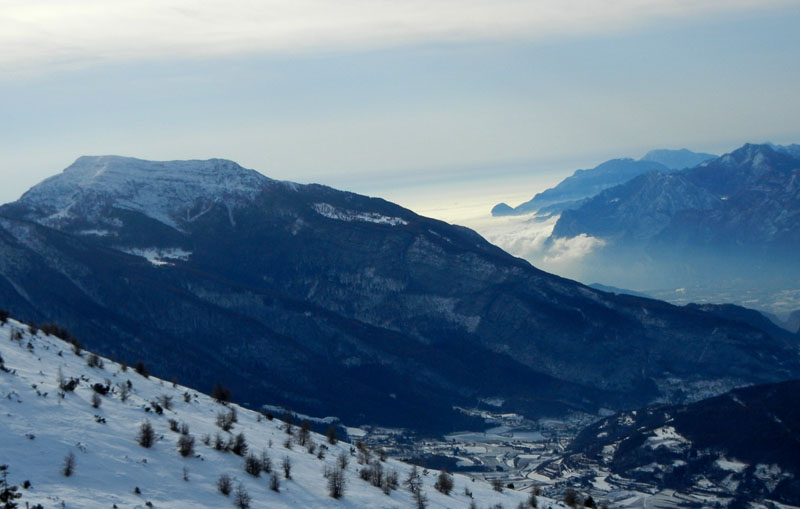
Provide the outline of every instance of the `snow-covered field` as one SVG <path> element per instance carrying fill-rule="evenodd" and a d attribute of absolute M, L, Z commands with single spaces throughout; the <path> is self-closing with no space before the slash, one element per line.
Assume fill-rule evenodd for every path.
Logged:
<path fill-rule="evenodd" d="M 207 395 L 152 377 L 147 378 L 110 360 L 102 359 L 104 367 L 89 367 L 90 353 L 75 354 L 72 345 L 40 331 L 31 335 L 27 326 L 10 319 L 0 327 L 0 353 L 4 370 L 0 372 L 0 464 L 8 465 L 8 483 L 20 487 L 20 506 L 40 504 L 44 507 L 107 508 L 161 507 L 166 508 L 233 507 L 238 485 L 250 495 L 252 508 L 392 508 L 417 507 L 414 496 L 404 484 L 412 467 L 389 458 L 380 464 L 384 473 L 397 472 L 400 487 L 386 493 L 359 477 L 358 454 L 351 444 L 340 442 L 332 446 L 325 437 L 312 432 L 310 438 L 317 448 L 313 454 L 297 443 L 298 431 L 288 435 L 282 422 L 236 406 L 219 404 Z M 420 470 L 422 489 L 430 508 L 494 507 L 498 504 L 512 509 L 528 502 L 528 494 L 506 489 L 497 493 L 488 483 L 455 474 L 453 492 L 446 496 L 433 488 L 439 472 Z M 246 438 L 248 451 L 260 459 L 264 453 L 272 460 L 272 474 L 261 472 L 258 478 L 244 472 L 245 457 L 213 448 L 217 433 L 227 441 L 241 432 Z M 330 498 L 324 471 L 335 469 L 340 454 L 348 458 L 343 499 Z M 170 419 L 188 425 L 188 434 L 195 438 L 193 455 L 181 456 L 176 445 L 182 433 L 170 430 Z M 155 442 L 149 449 L 141 446 L 136 438 L 144 421 L 149 421 L 155 432 Z M 235 407 L 239 419 L 227 433 L 216 425 L 218 414 L 227 412 Z M 233 491 L 228 497 L 216 489 L 219 477 L 226 473 L 233 481 Z M 74 471 L 69 477 L 63 474 L 65 458 L 74 455 Z M 62 391 L 59 385 L 59 372 L 62 381 L 78 380 L 74 391 Z M 171 397 L 171 408 L 158 415 L 155 403 Z M 547 508 L 564 506 L 542 497 L 537 506 Z M 95 396 L 94 384 L 111 387 L 109 394 Z M 286 479 L 282 465 L 286 458 L 291 464 L 291 479 Z M 279 492 L 269 489 L 273 473 L 280 481 Z M 130 382 L 130 391 L 125 402 L 121 396 Z M 210 445 L 205 444 L 204 436 L 210 437 Z"/>

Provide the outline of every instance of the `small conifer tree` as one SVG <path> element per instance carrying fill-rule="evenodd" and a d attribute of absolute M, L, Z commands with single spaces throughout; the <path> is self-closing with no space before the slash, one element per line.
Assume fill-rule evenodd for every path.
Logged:
<path fill-rule="evenodd" d="M 240 483 L 237 487 L 234 500 L 234 504 L 237 509 L 249 509 L 251 501 L 252 500 L 245 487 Z"/>
<path fill-rule="evenodd" d="M 232 489 L 232 481 L 230 477 L 226 474 L 222 474 L 219 478 L 217 482 L 217 488 L 223 495 L 227 496 L 231 493 Z"/>
<path fill-rule="evenodd" d="M 149 421 L 145 420 L 140 426 L 139 431 L 137 435 L 137 441 L 142 447 L 149 448 L 152 446 L 155 440 L 155 433 L 152 426 Z"/>

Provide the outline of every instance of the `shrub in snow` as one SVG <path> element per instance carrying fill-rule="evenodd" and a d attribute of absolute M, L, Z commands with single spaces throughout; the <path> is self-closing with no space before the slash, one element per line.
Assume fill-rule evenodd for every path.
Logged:
<path fill-rule="evenodd" d="M 310 422 L 306 418 L 301 422 L 301 426 L 297 435 L 297 441 L 301 446 L 305 446 L 308 439 L 310 435 L 311 426 Z"/>
<path fill-rule="evenodd" d="M 237 487 L 234 502 L 234 506 L 238 509 L 250 509 L 251 498 L 248 493 L 244 486 L 240 483 Z"/>
<path fill-rule="evenodd" d="M 343 470 L 347 470 L 349 463 L 349 457 L 346 452 L 341 452 L 337 458 L 337 464 L 339 468 Z"/>
<path fill-rule="evenodd" d="M 231 391 L 220 383 L 216 383 L 213 388 L 211 395 L 213 399 L 220 403 L 225 403 L 231 401 Z"/>
<path fill-rule="evenodd" d="M 128 385 L 124 383 L 118 383 L 117 386 L 119 393 L 121 402 L 126 402 L 130 394 L 130 389 Z"/>
<path fill-rule="evenodd" d="M 266 473 L 272 473 L 272 466 L 271 459 L 266 450 L 263 450 L 261 457 L 261 469 Z"/>
<path fill-rule="evenodd" d="M 233 453 L 239 456 L 244 456 L 248 449 L 246 439 L 243 433 L 240 433 L 235 436 L 232 446 L 230 448 Z"/>
<path fill-rule="evenodd" d="M 140 426 L 139 431 L 137 435 L 137 441 L 142 447 L 149 448 L 152 446 L 155 440 L 155 435 L 154 431 L 150 422 L 146 420 Z"/>
<path fill-rule="evenodd" d="M 290 458 L 288 456 L 284 456 L 284 457 L 281 464 L 283 469 L 284 473 L 286 479 L 291 479 L 291 472 L 292 466 Z"/>
<path fill-rule="evenodd" d="M 169 420 L 168 418 L 168 423 L 170 431 L 177 432 L 179 431 L 178 425 L 178 421 L 174 419 L 170 418 Z"/>
<path fill-rule="evenodd" d="M 377 461 L 375 461 L 364 468 L 360 469 L 359 474 L 360 478 L 370 483 L 376 487 L 381 487 L 384 481 L 384 476 L 382 464 Z"/>
<path fill-rule="evenodd" d="M 223 410 L 218 412 L 216 418 L 216 425 L 226 432 L 231 430 L 235 421 L 235 415 L 232 410 L 225 411 Z"/>
<path fill-rule="evenodd" d="M 385 479 L 385 483 L 390 490 L 397 490 L 399 483 L 399 477 L 397 471 L 391 470 L 386 474 Z"/>
<path fill-rule="evenodd" d="M 335 445 L 338 441 L 335 427 L 331 424 L 328 429 L 326 434 L 328 441 L 329 444 Z"/>
<path fill-rule="evenodd" d="M 104 369 L 104 364 L 101 358 L 95 353 L 91 353 L 87 359 L 87 363 L 88 367 Z"/>
<path fill-rule="evenodd" d="M 453 488 L 454 484 L 453 478 L 445 471 L 441 471 L 434 486 L 436 490 L 446 495 L 450 494 Z"/>
<path fill-rule="evenodd" d="M 59 367 L 57 378 L 58 383 L 61 390 L 65 392 L 72 392 L 78 386 L 79 380 L 75 378 L 64 378 L 61 372 L 61 370 Z"/>
<path fill-rule="evenodd" d="M 493 487 L 494 491 L 501 492 L 503 491 L 503 484 L 501 479 L 497 478 L 496 478 L 491 481 L 492 489 Z"/>
<path fill-rule="evenodd" d="M 413 491 L 414 501 L 416 509 L 426 509 L 428 505 L 428 499 L 421 488 L 414 492 Z"/>
<path fill-rule="evenodd" d="M 250 454 L 245 458 L 244 467 L 245 472 L 255 477 L 259 477 L 262 470 L 262 464 L 260 459 L 253 454 Z"/>
<path fill-rule="evenodd" d="M 178 440 L 178 449 L 181 456 L 186 457 L 194 455 L 194 446 L 195 440 L 193 436 L 188 434 L 186 435 L 181 435 Z"/>
<path fill-rule="evenodd" d="M 285 417 L 285 423 L 284 428 L 285 432 L 289 435 L 292 435 L 294 431 L 294 423 L 295 419 L 293 414 L 291 412 L 287 412 L 286 416 Z"/>
<path fill-rule="evenodd" d="M 232 482 L 230 477 L 226 474 L 222 474 L 219 478 L 217 482 L 217 488 L 223 495 L 227 496 L 231 493 L 232 489 Z"/>
<path fill-rule="evenodd" d="M 111 390 L 110 385 L 104 385 L 100 383 L 96 383 L 92 385 L 92 388 L 94 392 L 99 394 L 104 395 L 108 394 Z"/>
<path fill-rule="evenodd" d="M 54 323 L 49 323 L 41 325 L 40 330 L 49 336 L 50 335 L 57 337 L 65 341 L 70 342 L 74 337 L 67 329 L 58 325 Z"/>
<path fill-rule="evenodd" d="M 222 436 L 217 432 L 214 439 L 214 449 L 220 451 L 224 452 L 228 452 L 228 446 L 226 442 Z"/>
<path fill-rule="evenodd" d="M 327 485 L 329 496 L 335 499 L 342 498 L 344 494 L 346 479 L 344 471 L 339 468 L 334 468 L 325 472 L 327 479 Z"/>
<path fill-rule="evenodd" d="M 0 309 L 0 324 L 5 325 L 10 315 L 10 312 L 6 310 L 2 309 Z"/>
<path fill-rule="evenodd" d="M 373 486 L 377 487 L 381 487 L 384 483 L 384 475 L 383 468 L 381 462 L 376 461 L 369 467 L 370 473 L 370 481 Z"/>
<path fill-rule="evenodd" d="M 275 473 L 271 476 L 270 483 L 270 488 L 272 491 L 279 492 L 280 490 L 280 482 L 278 477 Z"/>
<path fill-rule="evenodd" d="M 411 470 L 409 472 L 408 476 L 404 482 L 404 484 L 413 494 L 421 490 L 422 482 L 417 466 L 413 465 Z"/>
<path fill-rule="evenodd" d="M 10 508 L 12 509 L 17 507 L 17 505 L 14 501 L 22 496 L 22 494 L 17 492 L 17 486 L 10 486 L 7 479 L 8 471 L 8 465 L 0 465 L 0 473 L 2 474 L 2 478 L 0 478 L 0 500 L 3 504 L 3 508 Z M 2 318 L 1 314 L 0 318 Z"/>
<path fill-rule="evenodd" d="M 95 392 L 94 394 L 93 392 L 91 399 L 91 403 L 93 408 L 98 408 L 102 405 L 102 401 L 99 395 Z"/>
<path fill-rule="evenodd" d="M 172 408 L 172 400 L 173 400 L 172 396 L 164 395 L 162 395 L 157 397 L 157 402 L 164 408 L 162 409 L 171 410 Z"/>
<path fill-rule="evenodd" d="M 70 477 L 74 472 L 75 467 L 76 463 L 75 457 L 73 453 L 69 452 L 65 458 L 63 463 L 62 470 L 62 474 L 67 477 Z"/>
<path fill-rule="evenodd" d="M 357 459 L 358 463 L 362 465 L 368 465 L 371 461 L 371 453 L 362 443 L 358 453 Z"/>
<path fill-rule="evenodd" d="M 142 361 L 137 361 L 134 367 L 134 369 L 137 373 L 146 378 L 149 377 L 149 373 L 144 364 Z"/>

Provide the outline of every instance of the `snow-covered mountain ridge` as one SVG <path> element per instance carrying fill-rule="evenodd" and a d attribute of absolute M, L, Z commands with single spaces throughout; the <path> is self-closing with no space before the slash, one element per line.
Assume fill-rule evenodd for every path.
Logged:
<path fill-rule="evenodd" d="M 182 222 L 190 222 L 216 204 L 235 209 L 241 202 L 250 200 L 266 186 L 278 183 L 253 170 L 246 169 L 232 161 L 221 159 L 174 161 L 147 161 L 134 158 L 110 156 L 82 156 L 60 174 L 50 177 L 24 194 L 19 202 L 47 215 L 38 221 L 51 226 L 57 226 L 79 216 L 97 217 L 104 206 L 111 204 L 115 207 L 140 212 L 178 230 Z"/>
<path fill-rule="evenodd" d="M 390 459 L 381 462 L 374 453 L 371 465 L 379 464 L 385 477 L 396 471 L 400 485 L 387 493 L 360 477 L 359 455 L 351 444 L 340 441 L 334 445 L 323 436 L 311 432 L 308 443 L 314 443 L 314 453 L 309 445 L 301 446 L 297 426 L 292 436 L 286 432 L 285 423 L 232 404 L 224 405 L 201 393 L 152 377 L 146 377 L 115 362 L 83 352 L 77 356 L 70 344 L 10 319 L 0 327 L 0 464 L 8 465 L 8 484 L 18 486 L 21 506 L 100 508 L 119 507 L 193 508 L 234 506 L 238 485 L 251 497 L 250 507 L 381 508 L 418 507 L 414 495 L 403 485 L 412 470 L 409 465 Z M 508 489 L 498 492 L 485 482 L 458 475 L 453 476 L 455 486 L 449 496 L 434 489 L 439 472 L 420 473 L 421 487 L 430 508 L 481 507 L 516 507 L 527 502 L 530 495 Z M 325 471 L 335 471 L 341 454 L 350 461 L 344 472 L 345 486 L 343 498 L 331 499 Z M 246 437 L 247 453 L 242 455 L 214 449 L 216 435 L 231 443 L 239 433 Z M 265 456 L 271 459 L 272 473 L 247 474 L 244 469 L 248 453 L 260 461 Z M 156 438 L 149 449 L 140 445 L 138 438 L 143 422 L 151 423 Z M 219 415 L 226 415 L 233 409 L 239 417 L 229 432 L 218 428 Z M 232 478 L 232 494 L 225 496 L 216 485 L 223 474 Z M 194 437 L 193 452 L 183 457 L 177 444 L 182 436 L 185 443 Z M 70 454 L 75 459 L 71 475 L 64 476 L 65 461 Z M 559 503 L 540 497 L 538 507 L 562 507 Z M 285 478 L 284 461 L 291 463 L 290 479 Z M 170 430 L 174 426 L 187 425 L 187 433 Z M 278 491 L 271 490 L 272 475 L 278 478 Z"/>

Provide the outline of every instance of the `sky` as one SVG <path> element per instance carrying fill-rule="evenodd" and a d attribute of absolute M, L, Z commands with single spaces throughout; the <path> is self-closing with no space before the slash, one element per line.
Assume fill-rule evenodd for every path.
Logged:
<path fill-rule="evenodd" d="M 639 157 L 652 148 L 682 148 L 721 154 L 749 142 L 800 143 L 800 29 L 800 1 L 780 0 L 305 0 L 224 1 L 204 0 L 3 0 L 0 9 L 0 203 L 12 201 L 37 182 L 64 169 L 80 155 L 114 154 L 160 160 L 225 157 L 277 179 L 314 182 L 390 199 L 424 214 L 466 223 L 501 200 L 516 206 L 578 168 L 588 168 L 612 157 Z"/>

